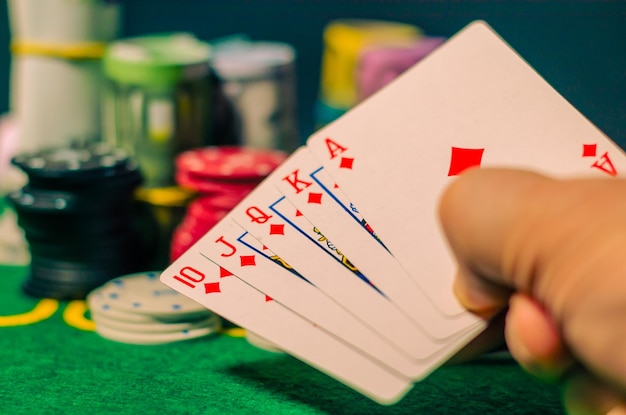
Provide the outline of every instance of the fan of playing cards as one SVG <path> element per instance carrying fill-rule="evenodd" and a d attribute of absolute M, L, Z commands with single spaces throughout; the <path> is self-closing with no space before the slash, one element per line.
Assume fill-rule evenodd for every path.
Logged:
<path fill-rule="evenodd" d="M 474 22 L 400 77 L 335 122 L 314 134 L 226 217 L 161 274 L 161 281 L 233 322 L 267 339 L 287 352 L 380 403 L 395 403 L 418 381 L 437 368 L 484 329 L 487 323 L 461 308 L 451 290 L 455 264 L 435 217 L 439 195 L 454 177 L 470 167 L 495 165 L 530 169 L 556 176 L 589 174 L 615 176 L 626 164 L 623 152 L 567 102 L 483 22 Z"/>

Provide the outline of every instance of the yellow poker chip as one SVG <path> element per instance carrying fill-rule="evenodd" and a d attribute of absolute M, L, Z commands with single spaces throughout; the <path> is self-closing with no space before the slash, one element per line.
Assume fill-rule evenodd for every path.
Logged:
<path fill-rule="evenodd" d="M 322 58 L 321 79 L 321 99 L 325 104 L 342 110 L 349 109 L 357 103 L 358 95 L 356 77 L 359 55 L 369 48 L 380 46 L 405 46 L 416 42 L 422 35 L 422 30 L 416 26 L 399 22 L 363 19 L 338 19 L 329 23 L 324 30 L 324 50 Z"/>
<path fill-rule="evenodd" d="M 152 205 L 160 206 L 179 207 L 184 207 L 195 196 L 195 192 L 176 186 L 170 186 L 172 187 L 156 188 L 138 188 L 135 193 L 136 200 L 148 203 Z"/>

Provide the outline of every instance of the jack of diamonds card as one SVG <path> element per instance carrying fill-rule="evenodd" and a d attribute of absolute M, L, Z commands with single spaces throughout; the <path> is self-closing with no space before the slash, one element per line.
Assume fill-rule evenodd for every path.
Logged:
<path fill-rule="evenodd" d="M 238 278 L 253 286 L 265 294 L 267 299 L 277 302 L 345 341 L 396 372 L 415 380 L 423 378 L 459 347 L 436 347 L 436 358 L 417 361 L 401 351 L 315 287 L 286 262 L 254 238 L 240 226 L 228 217 L 210 231 L 201 246 L 201 254 L 221 267 L 222 272 L 233 273 Z"/>
<path fill-rule="evenodd" d="M 269 206 L 283 196 L 267 181 L 251 193 L 228 215 L 237 223 L 261 243 L 267 247 L 291 266 L 304 278 L 343 306 L 370 327 L 405 353 L 415 359 L 425 359 L 440 351 L 442 347 L 378 291 L 326 251 L 320 249 L 317 245 L 271 210 Z"/>

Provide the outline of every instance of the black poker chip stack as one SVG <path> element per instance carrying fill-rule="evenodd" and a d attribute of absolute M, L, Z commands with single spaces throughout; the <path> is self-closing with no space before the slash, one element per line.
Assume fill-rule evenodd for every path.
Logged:
<path fill-rule="evenodd" d="M 23 285 L 24 293 L 37 298 L 82 299 L 93 289 L 118 276 L 138 271 L 143 265 L 142 238 L 137 225 L 133 211 L 134 192 L 143 179 L 136 164 L 123 150 L 111 148 L 103 143 L 87 143 L 58 148 L 52 148 L 29 154 L 20 154 L 12 159 L 12 163 L 24 171 L 28 177 L 28 185 L 8 195 L 18 215 L 18 223 L 23 230 L 30 249 L 31 256 L 30 273 Z"/>

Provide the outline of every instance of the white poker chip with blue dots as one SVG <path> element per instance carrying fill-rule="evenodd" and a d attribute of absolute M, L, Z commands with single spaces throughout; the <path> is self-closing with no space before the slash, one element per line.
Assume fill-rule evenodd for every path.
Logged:
<path fill-rule="evenodd" d="M 203 306 L 160 282 L 159 278 L 160 272 L 140 272 L 119 277 L 110 281 L 90 294 L 100 305 L 103 310 L 110 309 L 127 312 L 134 314 L 171 319 L 186 317 L 190 318 L 195 315 L 200 316 L 211 312 Z"/>
<path fill-rule="evenodd" d="M 102 325 L 96 325 L 96 332 L 103 337 L 114 341 L 131 344 L 146 345 L 154 345 L 189 340 L 201 338 L 216 333 L 216 327 L 206 327 L 188 330 L 183 330 L 178 332 L 160 333 L 141 333 L 118 330 Z"/>
<path fill-rule="evenodd" d="M 87 303 L 98 334 L 107 339 L 125 343 L 146 345 L 167 343 L 199 338 L 219 332 L 222 326 L 220 317 L 196 302 L 173 290 L 160 282 L 158 272 L 142 272 L 119 277 L 92 291 L 87 297 Z"/>
<path fill-rule="evenodd" d="M 110 308 L 109 304 L 102 293 L 95 291 L 87 295 L 86 299 L 92 320 L 95 315 L 101 315 L 114 320 L 124 322 L 149 325 L 157 323 L 160 324 L 178 320 L 177 316 L 171 319 L 164 318 L 157 318 L 146 315 L 134 314 L 125 311 L 121 311 Z"/>
<path fill-rule="evenodd" d="M 96 323 L 96 327 L 105 326 L 114 330 L 136 333 L 168 333 L 188 331 L 192 331 L 198 329 L 209 328 L 213 331 L 218 331 L 221 327 L 221 320 L 217 315 L 213 314 L 200 320 L 185 321 L 168 323 L 160 322 L 154 322 L 149 324 L 141 323 L 136 323 L 117 320 L 101 314 L 93 313 L 92 320 Z"/>
<path fill-rule="evenodd" d="M 106 300 L 105 296 L 98 292 L 94 291 L 88 295 L 86 299 L 89 310 L 92 316 L 98 315 L 108 319 L 112 319 L 117 321 L 130 323 L 147 325 L 162 324 L 171 324 L 183 321 L 190 322 L 201 320 L 213 317 L 214 315 L 211 311 L 207 310 L 205 312 L 196 314 L 165 316 L 154 316 L 139 314 L 134 314 L 131 312 L 117 310 L 110 307 L 110 303 Z"/>

